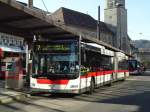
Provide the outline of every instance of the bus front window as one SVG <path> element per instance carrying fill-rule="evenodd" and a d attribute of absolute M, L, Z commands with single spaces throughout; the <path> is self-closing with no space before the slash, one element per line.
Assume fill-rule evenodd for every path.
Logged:
<path fill-rule="evenodd" d="M 68 54 L 64 55 L 57 54 L 59 55 L 52 55 L 47 58 L 48 60 L 47 59 L 48 72 L 51 73 L 72 73 L 77 72 L 76 64 L 77 64 L 75 60 L 76 60 L 75 57 L 75 55 L 72 55 L 69 54 L 67 55 Z"/>
<path fill-rule="evenodd" d="M 40 75 L 59 75 L 70 75 L 75 74 L 79 72 L 79 67 L 77 51 L 77 43 L 73 42 L 69 43 L 60 43 L 40 45 L 40 47 L 38 44 L 38 52 L 35 52 L 33 59 L 33 74 Z"/>

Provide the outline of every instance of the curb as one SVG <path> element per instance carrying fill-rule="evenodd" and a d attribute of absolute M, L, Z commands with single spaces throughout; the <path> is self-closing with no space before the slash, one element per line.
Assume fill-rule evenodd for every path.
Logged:
<path fill-rule="evenodd" d="M 30 94 L 25 94 L 21 93 L 21 94 L 13 96 L 6 96 L 0 97 L 0 104 L 3 104 L 10 103 L 14 101 L 22 101 L 26 99 L 27 98 L 31 97 Z"/>

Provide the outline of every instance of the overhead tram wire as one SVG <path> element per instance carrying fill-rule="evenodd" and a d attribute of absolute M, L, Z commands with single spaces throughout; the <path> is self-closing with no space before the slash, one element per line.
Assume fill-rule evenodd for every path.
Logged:
<path fill-rule="evenodd" d="M 42 0 L 42 4 L 43 4 L 47 12 L 49 12 L 47 7 L 44 1 L 45 0 Z"/>

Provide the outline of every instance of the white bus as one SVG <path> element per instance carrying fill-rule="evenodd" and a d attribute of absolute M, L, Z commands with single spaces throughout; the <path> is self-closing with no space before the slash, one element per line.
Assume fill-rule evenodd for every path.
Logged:
<path fill-rule="evenodd" d="M 58 40 L 40 41 L 34 42 L 33 49 L 32 70 L 32 74 L 30 80 L 30 85 L 32 92 L 39 92 L 62 93 L 73 93 L 78 94 L 89 91 L 91 94 L 94 90 L 94 89 L 98 87 L 103 85 L 110 84 L 111 86 L 111 83 L 117 80 L 123 80 L 130 75 L 129 74 L 129 73 L 126 61 L 128 58 L 124 53 L 118 52 L 105 48 L 105 46 L 99 45 L 95 43 L 83 42 L 79 40 L 81 39 L 72 39 L 74 40 L 68 39 L 56 39 Z"/>

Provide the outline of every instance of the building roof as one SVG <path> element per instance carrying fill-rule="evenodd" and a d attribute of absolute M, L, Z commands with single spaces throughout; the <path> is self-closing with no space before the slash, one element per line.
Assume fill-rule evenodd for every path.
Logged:
<path fill-rule="evenodd" d="M 111 49 L 115 51 L 122 51 L 112 46 L 97 39 L 95 34 L 97 30 L 94 30 L 95 26 L 96 20 L 94 19 L 90 16 L 79 12 L 64 8 L 61 8 L 55 12 L 51 15 L 47 15 L 46 13 L 43 13 L 34 9 L 35 8 L 29 8 L 26 6 L 17 2 L 14 0 L 0 0 L 0 23 L 1 23 L 0 27 L 0 31 L 3 32 L 20 36 L 24 37 L 26 40 L 29 39 L 33 39 L 34 34 L 35 35 L 40 36 L 48 38 L 55 38 L 60 37 L 58 38 L 69 37 L 69 38 L 76 37 L 82 37 L 82 39 L 102 45 L 109 49 Z M 112 33 L 103 23 L 100 23 L 104 25 L 104 27 L 100 27 L 105 29 L 102 31 L 106 31 Z M 78 22 L 73 21 L 73 18 L 77 18 L 78 17 L 80 18 Z M 91 25 L 85 25 L 89 23 L 90 20 Z M 82 24 L 83 21 L 87 21 L 83 23 Z M 70 15 L 70 18 L 67 17 Z M 86 19 L 84 18 L 87 17 Z"/>
<path fill-rule="evenodd" d="M 94 19 L 94 18 L 87 14 L 76 11 L 62 7 L 58 9 L 58 10 L 53 13 L 52 12 L 52 16 L 56 16 L 60 18 L 56 18 L 59 20 L 57 21 L 61 21 L 65 23 L 64 24 L 78 27 L 94 31 L 96 31 L 97 27 L 97 20 Z M 104 22 L 100 22 L 100 31 L 101 31 L 109 33 L 113 33 L 107 26 Z"/>

